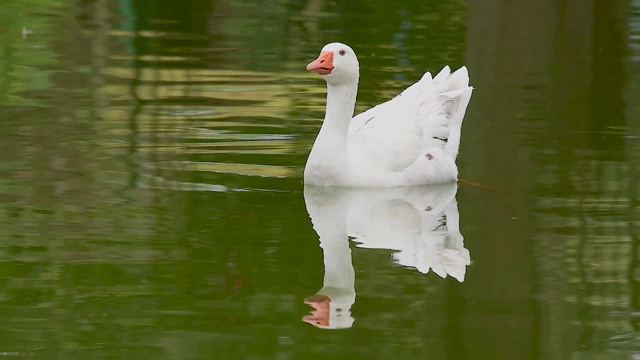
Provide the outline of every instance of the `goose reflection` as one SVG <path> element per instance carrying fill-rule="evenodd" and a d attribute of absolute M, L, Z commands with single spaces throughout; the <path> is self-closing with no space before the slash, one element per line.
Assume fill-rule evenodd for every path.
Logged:
<path fill-rule="evenodd" d="M 305 298 L 304 302 L 313 307 L 311 313 L 303 317 L 304 321 L 317 327 L 331 329 L 350 328 L 355 320 L 351 315 L 351 307 L 355 302 L 356 294 L 354 285 L 355 279 L 349 240 L 353 241 L 358 248 L 393 249 L 392 259 L 398 264 L 416 269 L 424 274 L 431 271 L 443 278 L 450 276 L 461 282 L 465 280 L 466 266 L 470 264 L 470 255 L 463 243 L 463 237 L 459 229 L 459 215 L 455 199 L 457 183 L 423 187 L 371 189 L 333 188 L 305 186 L 304 193 L 307 210 L 322 247 L 325 272 L 323 286 L 316 294 Z"/>

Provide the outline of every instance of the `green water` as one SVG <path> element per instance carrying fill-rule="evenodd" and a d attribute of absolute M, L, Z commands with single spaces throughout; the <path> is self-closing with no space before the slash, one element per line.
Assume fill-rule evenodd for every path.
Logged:
<path fill-rule="evenodd" d="M 257 1 L 4 0 L 0 6 L 0 357 L 82 359 L 638 359 L 640 353 L 640 1 L 546 0 L 529 4 L 494 0 L 398 2 Z M 438 71 L 443 65 L 468 66 L 475 91 L 465 119 L 458 163 L 462 184 L 406 192 L 303 189 L 301 172 L 324 113 L 324 82 L 303 70 L 326 42 L 345 41 L 357 51 L 362 69 L 357 112 L 390 98 L 428 71 Z M 323 313 L 323 286 L 334 284 L 330 315 Z"/>

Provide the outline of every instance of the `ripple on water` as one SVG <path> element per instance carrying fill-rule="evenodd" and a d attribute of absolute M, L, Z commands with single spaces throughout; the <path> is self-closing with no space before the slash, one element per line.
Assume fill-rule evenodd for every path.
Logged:
<path fill-rule="evenodd" d="M 126 170 L 139 172 L 140 186 L 178 190 L 199 191 L 262 190 L 287 190 L 299 185 L 302 165 L 311 140 L 302 135 L 312 121 L 292 113 L 300 101 L 307 102 L 303 106 L 322 108 L 322 96 L 294 95 L 324 91 L 323 87 L 309 87 L 304 77 L 287 76 L 263 72 L 204 69 L 161 69 L 149 68 L 138 70 L 127 68 L 107 67 L 102 71 L 113 80 L 101 89 L 102 97 L 113 105 L 104 115 L 107 137 L 100 143 L 107 152 L 124 157 L 127 163 L 136 165 Z"/>

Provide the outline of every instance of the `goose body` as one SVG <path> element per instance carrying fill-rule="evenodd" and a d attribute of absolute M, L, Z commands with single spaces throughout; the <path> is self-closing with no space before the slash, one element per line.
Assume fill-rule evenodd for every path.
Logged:
<path fill-rule="evenodd" d="M 325 119 L 311 151 L 304 172 L 305 184 L 324 186 L 354 186 L 373 187 L 406 186 L 453 182 L 457 180 L 457 167 L 455 162 L 459 147 L 462 121 L 473 90 L 469 85 L 468 70 L 464 67 L 452 73 L 447 65 L 434 77 L 428 72 L 417 82 L 392 99 L 353 117 L 359 77 L 359 63 L 353 50 L 345 44 L 331 43 L 323 48 L 319 57 L 306 68 L 321 75 L 327 83 L 327 102 Z"/>

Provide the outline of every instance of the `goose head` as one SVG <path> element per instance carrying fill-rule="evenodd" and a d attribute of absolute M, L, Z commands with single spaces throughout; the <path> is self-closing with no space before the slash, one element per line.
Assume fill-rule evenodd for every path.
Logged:
<path fill-rule="evenodd" d="M 318 58 L 307 65 L 306 69 L 317 73 L 323 77 L 327 83 L 332 85 L 349 84 L 358 81 L 359 75 L 359 63 L 355 53 L 352 48 L 344 44 L 335 42 L 325 45 L 322 49 Z"/>

